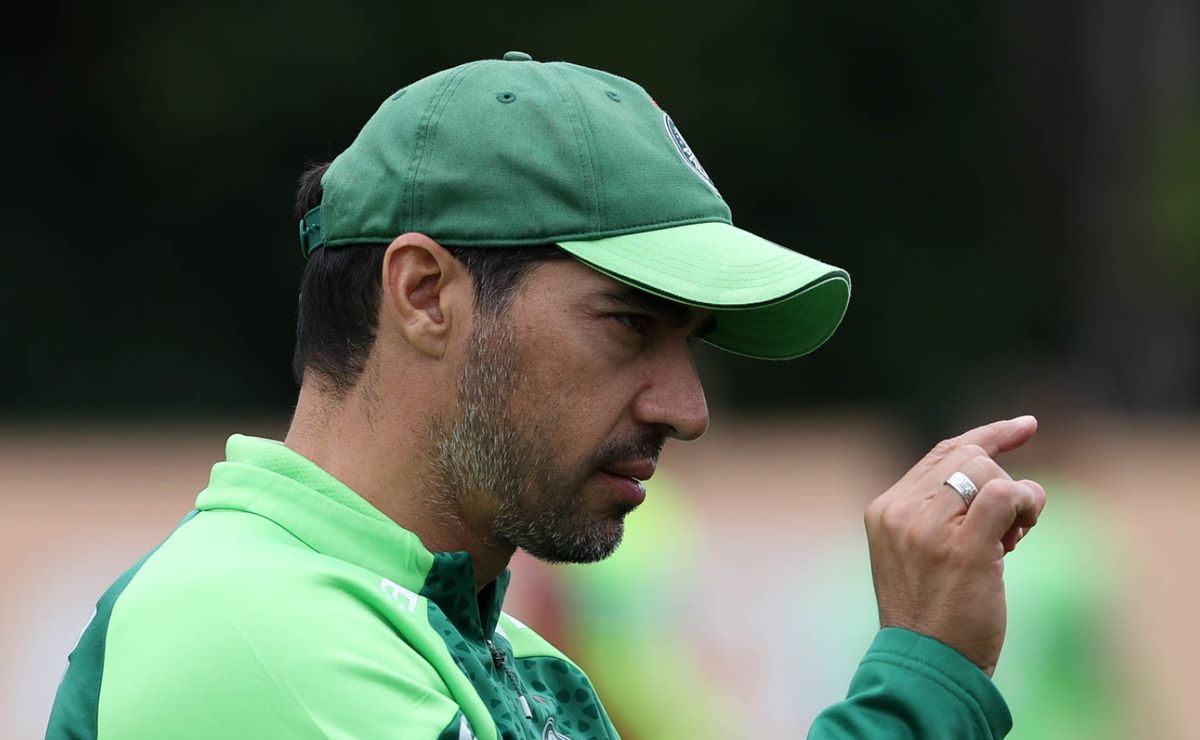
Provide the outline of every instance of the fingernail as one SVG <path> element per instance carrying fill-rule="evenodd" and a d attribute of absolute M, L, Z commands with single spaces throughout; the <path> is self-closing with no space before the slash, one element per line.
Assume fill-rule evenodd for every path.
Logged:
<path fill-rule="evenodd" d="M 1032 415 L 1020 415 L 1009 420 L 1012 422 L 1023 422 L 1029 420 L 1035 421 L 1036 423 L 1036 418 Z"/>

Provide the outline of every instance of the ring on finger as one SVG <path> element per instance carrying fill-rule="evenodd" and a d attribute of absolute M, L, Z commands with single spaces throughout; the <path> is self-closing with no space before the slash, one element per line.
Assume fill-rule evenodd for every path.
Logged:
<path fill-rule="evenodd" d="M 955 471 L 943 484 L 952 488 L 962 499 L 968 509 L 979 491 L 971 479 L 966 475 L 960 471 Z"/>

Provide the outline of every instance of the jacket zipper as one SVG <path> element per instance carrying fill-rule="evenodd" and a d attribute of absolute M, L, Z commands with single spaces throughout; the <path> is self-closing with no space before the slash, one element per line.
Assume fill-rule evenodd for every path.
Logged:
<path fill-rule="evenodd" d="M 524 695 L 519 681 L 507 662 L 504 651 L 496 647 L 491 639 L 485 640 L 491 654 L 495 667 L 500 670 L 504 671 L 517 693 L 518 699 L 524 712 L 526 719 L 533 719 L 533 715 L 529 703 Z"/>

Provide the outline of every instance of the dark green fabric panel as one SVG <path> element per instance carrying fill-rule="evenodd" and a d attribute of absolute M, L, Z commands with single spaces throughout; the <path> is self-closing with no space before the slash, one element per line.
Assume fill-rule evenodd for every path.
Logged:
<path fill-rule="evenodd" d="M 573 740 L 609 740 L 618 737 L 589 680 L 579 668 L 557 656 L 515 658 L 512 646 L 502 631 L 496 630 L 502 600 L 510 578 L 507 570 L 476 596 L 472 564 L 467 553 L 437 553 L 420 595 L 428 598 L 428 622 L 444 642 L 455 663 L 488 710 L 502 740 L 540 740 L 563 737 Z M 460 725 L 452 723 L 443 730 L 441 737 L 458 738 Z"/>
<path fill-rule="evenodd" d="M 885 628 L 880 631 L 853 678 L 846 700 L 827 708 L 814 722 L 809 733 L 809 740 L 847 740 L 867 738 L 888 738 L 922 740 L 994 740 L 1004 737 L 1012 727 L 1011 715 L 999 692 L 984 673 L 954 649 L 932 638 L 900 628 Z"/>
<path fill-rule="evenodd" d="M 487 641 L 492 638 L 507 580 L 507 571 L 500 577 L 499 582 L 480 593 L 488 614 L 481 616 L 481 601 L 475 595 L 473 568 L 470 556 L 464 552 L 440 552 L 434 554 L 434 561 L 420 594 L 428 599 L 428 616 L 430 627 L 435 630 L 445 643 L 459 670 L 465 675 L 493 718 L 499 735 L 504 739 L 525 737 L 524 716 L 508 674 L 495 660 Z M 488 618 L 490 625 L 484 625 L 480 616 Z"/>
<path fill-rule="evenodd" d="M 68 668 L 60 684 L 52 709 L 46 733 L 47 740 L 96 740 L 98 731 L 98 709 L 107 631 L 113 608 L 122 593 L 143 565 L 158 550 L 156 546 L 119 577 L 100 598 L 93 616 L 68 659 Z M 198 513 L 194 509 L 182 519 L 176 529 Z"/>
<path fill-rule="evenodd" d="M 555 731 L 574 740 L 614 740 L 618 736 L 586 675 L 574 665 L 557 657 L 524 657 L 516 660 L 514 664 L 524 684 L 529 687 L 532 705 L 552 714 Z"/>

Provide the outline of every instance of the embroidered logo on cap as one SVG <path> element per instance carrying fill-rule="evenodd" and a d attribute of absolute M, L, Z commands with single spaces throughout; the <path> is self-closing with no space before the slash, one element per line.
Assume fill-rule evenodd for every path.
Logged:
<path fill-rule="evenodd" d="M 712 180 L 709 176 L 669 115 L 663 112 L 663 120 L 668 134 L 677 151 L 688 167 L 715 193 L 720 197 L 720 194 Z"/>

